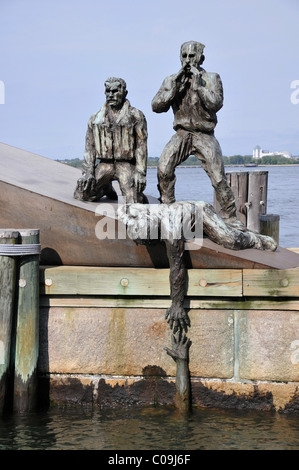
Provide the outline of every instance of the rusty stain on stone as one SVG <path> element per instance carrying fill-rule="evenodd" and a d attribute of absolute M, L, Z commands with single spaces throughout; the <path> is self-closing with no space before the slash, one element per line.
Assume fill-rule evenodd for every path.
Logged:
<path fill-rule="evenodd" d="M 125 352 L 126 334 L 125 308 L 112 308 L 111 311 L 112 312 L 111 319 L 109 325 L 106 347 L 106 360 L 110 362 L 110 368 L 112 362 L 117 370 L 126 370 L 127 364 L 124 363 L 126 355 Z M 113 356 L 111 357 L 112 352 Z"/>
<path fill-rule="evenodd" d="M 285 406 L 283 410 L 279 410 L 287 413 L 299 412 L 299 391 L 298 386 L 297 386 L 292 398 Z"/>
<path fill-rule="evenodd" d="M 234 390 L 230 393 L 228 393 L 224 390 L 215 389 L 211 386 L 208 386 L 202 382 L 192 383 L 192 393 L 194 404 L 205 407 L 215 407 L 225 409 L 248 409 L 264 411 L 275 411 L 273 400 L 273 396 L 270 391 L 260 392 L 257 385 L 253 385 L 250 391 Z"/>
<path fill-rule="evenodd" d="M 146 377 L 166 377 L 166 372 L 160 366 L 152 365 L 147 365 L 149 366 L 145 366 L 142 370 L 142 375 Z"/>
<path fill-rule="evenodd" d="M 168 326 L 164 323 L 166 322 L 156 322 L 151 325 L 149 325 L 148 330 L 149 335 L 154 338 L 164 338 L 166 330 L 168 331 Z"/>
<path fill-rule="evenodd" d="M 104 408 L 111 408 L 135 406 L 173 405 L 175 393 L 175 381 L 164 376 L 165 372 L 160 366 L 150 365 L 143 368 L 143 379 L 121 379 L 117 380 L 106 378 L 96 378 L 58 377 L 52 376 L 49 380 L 50 403 L 55 404 L 76 404 L 80 405 L 84 404 Z M 214 382 L 196 379 L 191 381 L 193 406 L 208 408 L 253 410 L 284 413 L 299 411 L 299 386 L 293 386 L 286 391 L 283 384 L 277 384 L 277 390 L 269 384 L 254 384 Z"/>

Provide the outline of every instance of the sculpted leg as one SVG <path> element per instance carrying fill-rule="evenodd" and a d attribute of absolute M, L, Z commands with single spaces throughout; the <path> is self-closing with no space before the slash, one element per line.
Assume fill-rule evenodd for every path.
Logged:
<path fill-rule="evenodd" d="M 225 219 L 232 220 L 236 219 L 236 212 L 235 197 L 233 192 L 227 181 L 223 161 L 221 148 L 217 140 L 214 135 L 199 133 L 193 138 L 194 154 L 202 161 L 202 166 L 208 175 L 215 192 L 216 197 L 221 207 L 221 217 Z"/>
<path fill-rule="evenodd" d="M 170 204 L 175 202 L 175 183 L 176 179 L 175 174 L 175 168 L 189 157 L 191 148 L 191 137 L 189 133 L 181 130 L 174 135 L 165 147 L 160 157 L 158 167 L 158 189 L 160 193 L 160 202 L 166 204 Z"/>
<path fill-rule="evenodd" d="M 92 196 L 95 198 L 92 200 L 99 200 L 103 197 L 106 196 L 113 200 L 117 200 L 117 195 L 112 185 L 112 180 L 116 178 L 114 178 L 114 170 L 113 163 L 102 163 L 104 162 L 98 164 L 95 171 L 95 185 L 94 190 Z"/>
<path fill-rule="evenodd" d="M 205 202 L 201 202 L 203 209 L 203 232 L 212 240 L 223 247 L 235 250 L 240 250 L 249 248 L 253 248 L 261 250 L 274 251 L 277 249 L 277 243 L 270 237 L 253 232 L 248 230 L 244 231 L 224 221 L 216 212 L 213 206 Z"/>
<path fill-rule="evenodd" d="M 158 188 L 160 195 L 160 199 L 161 203 L 166 204 L 170 204 L 175 202 L 175 183 L 176 179 L 175 174 L 175 168 L 176 166 L 174 161 L 171 157 L 172 145 L 170 141 L 166 146 L 159 160 L 158 169 Z"/>
<path fill-rule="evenodd" d="M 128 162 L 118 162 L 116 165 L 116 177 L 119 183 L 122 195 L 125 198 L 126 204 L 136 203 L 140 201 L 137 200 L 137 192 L 134 186 L 134 174 L 135 170 L 133 165 Z"/>

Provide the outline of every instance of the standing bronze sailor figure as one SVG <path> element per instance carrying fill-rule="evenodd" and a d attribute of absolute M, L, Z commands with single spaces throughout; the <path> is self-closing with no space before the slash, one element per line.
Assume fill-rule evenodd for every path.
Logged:
<path fill-rule="evenodd" d="M 158 186 L 161 202 L 168 204 L 175 202 L 175 168 L 192 154 L 201 161 L 202 166 L 208 175 L 214 188 L 221 210 L 220 215 L 229 223 L 237 223 L 236 214 L 235 197 L 226 179 L 221 148 L 213 133 L 217 122 L 217 112 L 223 107 L 223 88 L 219 74 L 205 71 L 201 66 L 205 58 L 203 54 L 204 45 L 193 40 L 182 44 L 180 55 L 182 67 L 178 72 L 165 78 L 159 90 L 152 101 L 152 110 L 157 113 L 167 112 L 171 107 L 174 114 L 174 121 L 173 126 L 176 133 L 166 145 L 159 159 L 158 174 Z"/>

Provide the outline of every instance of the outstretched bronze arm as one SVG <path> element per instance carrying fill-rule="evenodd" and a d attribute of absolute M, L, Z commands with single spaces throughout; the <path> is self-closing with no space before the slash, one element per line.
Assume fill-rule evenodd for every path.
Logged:
<path fill-rule="evenodd" d="M 189 359 L 189 350 L 192 343 L 190 339 L 180 330 L 177 337 L 174 335 L 172 335 L 172 349 L 166 348 L 165 349 L 168 355 L 170 355 L 176 363 L 177 367 L 176 374 L 176 392 L 175 403 L 177 407 L 182 411 L 188 411 L 191 406 L 191 397 L 190 386 L 189 365 L 188 367 Z"/>

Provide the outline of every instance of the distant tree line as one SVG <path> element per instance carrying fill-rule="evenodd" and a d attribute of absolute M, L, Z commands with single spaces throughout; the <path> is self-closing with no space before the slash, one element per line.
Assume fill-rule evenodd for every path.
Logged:
<path fill-rule="evenodd" d="M 255 163 L 261 166 L 266 165 L 274 165 L 295 164 L 299 164 L 299 158 L 286 158 L 281 155 L 269 156 L 265 156 L 260 159 L 256 160 L 251 156 L 233 155 L 235 156 L 223 156 L 224 165 L 244 165 L 251 164 Z M 63 159 L 65 160 L 57 159 L 56 161 L 78 168 L 82 168 L 83 160 L 78 158 L 72 159 Z M 183 166 L 201 166 L 201 162 L 194 156 L 190 156 L 186 161 L 181 164 Z M 148 167 L 155 167 L 158 165 L 159 157 L 148 157 Z"/>
<path fill-rule="evenodd" d="M 250 156 L 235 155 L 230 157 L 224 156 L 223 159 L 225 165 L 236 165 L 257 164 L 262 166 L 265 165 L 273 165 L 294 164 L 299 164 L 299 159 L 295 158 L 287 158 L 281 155 L 265 156 L 257 160 Z"/>
<path fill-rule="evenodd" d="M 83 160 L 78 158 L 73 158 L 75 159 L 62 159 L 64 160 L 59 159 L 55 160 L 57 161 L 64 164 L 74 167 L 78 168 L 82 168 L 83 162 Z"/>
<path fill-rule="evenodd" d="M 269 156 L 265 156 L 258 160 L 254 159 L 253 156 L 247 155 L 235 155 L 231 156 L 223 156 L 224 165 L 245 165 L 249 164 L 268 165 L 298 164 L 299 164 L 299 157 L 295 158 L 287 158 L 281 155 Z M 190 156 L 186 161 L 181 164 L 183 166 L 200 166 L 201 162 L 194 156 Z M 148 160 L 148 167 L 157 166 L 158 164 L 159 157 L 150 157 Z"/>

